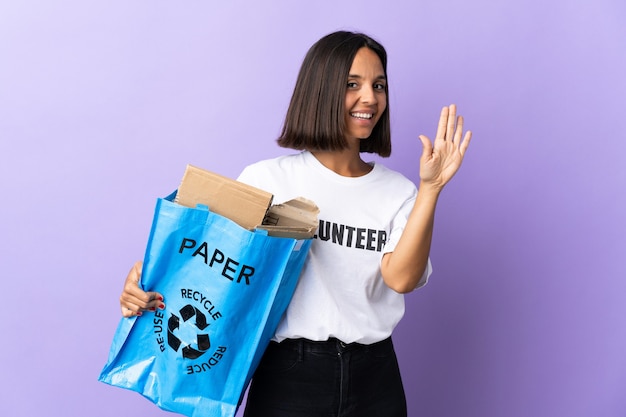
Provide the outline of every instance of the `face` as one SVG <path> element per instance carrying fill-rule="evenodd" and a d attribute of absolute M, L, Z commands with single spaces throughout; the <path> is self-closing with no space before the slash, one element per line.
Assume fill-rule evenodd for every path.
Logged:
<path fill-rule="evenodd" d="M 348 76 L 345 103 L 345 109 L 346 139 L 350 141 L 368 138 L 386 108 L 387 102 L 385 73 L 381 61 L 375 52 L 366 47 L 362 47 L 357 53 L 354 59 Z"/>

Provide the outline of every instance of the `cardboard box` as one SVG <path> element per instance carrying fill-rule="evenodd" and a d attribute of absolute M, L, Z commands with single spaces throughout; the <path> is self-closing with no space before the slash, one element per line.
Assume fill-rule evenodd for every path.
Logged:
<path fill-rule="evenodd" d="M 259 229 L 266 230 L 270 236 L 288 237 L 300 239 L 313 237 L 318 226 L 318 207 L 311 201 L 301 197 L 276 205 L 272 205 L 273 195 L 265 191 L 215 173 L 194 166 L 188 165 L 176 195 L 175 202 L 184 206 L 195 208 L 199 204 L 206 205 L 212 211 L 230 219 L 248 230 Z"/>

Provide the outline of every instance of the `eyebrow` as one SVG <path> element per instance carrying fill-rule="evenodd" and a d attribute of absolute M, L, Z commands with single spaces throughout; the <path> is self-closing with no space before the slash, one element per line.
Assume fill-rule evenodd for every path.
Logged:
<path fill-rule="evenodd" d="M 360 79 L 364 78 L 360 75 L 356 74 L 350 74 L 349 73 L 348 78 L 355 78 Z M 375 78 L 377 80 L 386 80 L 386 76 L 382 75 L 380 75 Z"/>

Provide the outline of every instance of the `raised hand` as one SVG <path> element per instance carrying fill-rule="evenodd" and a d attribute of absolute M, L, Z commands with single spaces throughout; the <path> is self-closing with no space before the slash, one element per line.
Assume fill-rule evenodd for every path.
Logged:
<path fill-rule="evenodd" d="M 456 116 L 456 106 L 453 104 L 443 108 L 441 112 L 438 126 L 434 143 L 425 135 L 420 135 L 419 137 L 423 145 L 423 151 L 420 160 L 420 173 L 421 185 L 426 185 L 441 189 L 451 180 L 460 167 L 467 149 L 470 143 L 472 134 L 471 131 L 467 131 L 463 137 L 463 120 L 462 116 Z"/>

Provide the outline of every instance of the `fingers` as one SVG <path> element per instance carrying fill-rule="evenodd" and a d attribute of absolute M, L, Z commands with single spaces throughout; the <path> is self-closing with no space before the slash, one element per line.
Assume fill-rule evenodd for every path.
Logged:
<path fill-rule="evenodd" d="M 460 152 L 463 157 L 470 143 L 472 135 L 472 131 L 467 131 L 461 144 L 460 143 L 459 152 Z"/>
<path fill-rule="evenodd" d="M 462 137 L 463 131 L 463 126 L 464 120 L 462 116 L 458 116 L 456 122 L 456 131 L 455 129 L 454 134 L 453 141 L 457 144 L 459 144 Z M 449 137 L 452 138 L 452 136 Z"/>
<path fill-rule="evenodd" d="M 154 311 L 165 308 L 162 295 L 156 292 L 146 292 L 141 289 L 139 285 L 142 269 L 142 262 L 137 262 L 130 270 L 125 281 L 122 293 L 120 297 L 120 305 L 123 317 L 141 316 L 142 311 Z"/>
<path fill-rule="evenodd" d="M 455 131 L 456 117 L 456 105 L 453 104 L 449 106 L 449 107 L 446 130 L 445 140 L 453 140 L 454 135 Z"/>
<path fill-rule="evenodd" d="M 466 132 L 463 138 L 464 117 L 456 115 L 457 108 L 455 104 L 451 104 L 450 106 L 444 106 L 441 112 L 437 133 L 437 138 L 445 141 L 449 141 L 460 147 L 460 150 L 465 151 L 469 145 L 469 141 L 471 140 L 471 132 Z"/>
<path fill-rule="evenodd" d="M 471 140 L 472 133 L 471 131 L 463 132 L 464 124 L 464 119 L 461 115 L 456 118 L 456 129 L 454 132 L 454 137 L 453 141 L 456 148 L 457 146 L 460 152 L 463 156 L 468 147 Z"/>
<path fill-rule="evenodd" d="M 125 287 L 124 291 L 120 297 L 120 305 L 123 317 L 141 316 L 143 311 L 150 311 L 163 310 L 165 306 L 162 295 L 156 292 L 144 292 L 137 287 L 135 290 L 129 290 Z"/>
<path fill-rule="evenodd" d="M 448 118 L 449 112 L 449 108 L 446 106 L 444 106 L 441 111 L 437 130 L 435 138 L 435 141 L 445 140 L 445 137 L 447 133 Z"/>
<path fill-rule="evenodd" d="M 429 156 L 432 154 L 433 150 L 433 145 L 429 138 L 424 135 L 419 135 L 419 138 L 422 143 L 423 147 L 423 150 L 422 155 L 425 156 Z"/>
<path fill-rule="evenodd" d="M 137 261 L 133 266 L 132 271 L 135 275 L 137 279 L 137 283 L 138 282 L 141 276 L 142 272 L 143 262 L 141 261 Z"/>
<path fill-rule="evenodd" d="M 435 141 L 435 143 L 439 141 L 445 141 L 458 142 L 462 133 L 463 121 L 461 116 L 457 117 L 456 114 L 457 109 L 455 104 L 451 104 L 450 106 L 444 106 L 441 111 Z"/>

